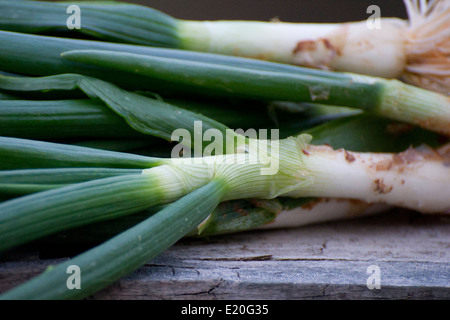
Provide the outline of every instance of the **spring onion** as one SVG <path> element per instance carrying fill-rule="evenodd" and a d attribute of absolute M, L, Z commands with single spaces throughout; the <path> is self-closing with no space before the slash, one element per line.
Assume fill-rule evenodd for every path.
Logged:
<path fill-rule="evenodd" d="M 107 218 L 115 217 L 148 207 L 169 203 L 209 183 L 212 179 L 219 178 L 226 182 L 227 188 L 222 201 L 250 198 L 272 199 L 279 196 L 292 197 L 327 197 L 355 199 L 373 203 L 379 202 L 427 213 L 446 213 L 450 208 L 450 194 L 446 194 L 450 171 L 447 165 L 448 145 L 435 150 L 410 149 L 398 154 L 350 152 L 342 149 L 335 150 L 330 147 L 309 145 L 310 135 L 303 134 L 274 142 L 269 140 L 246 139 L 245 144 L 240 146 L 240 153 L 193 158 L 173 158 L 160 160 L 161 165 L 143 170 L 141 174 L 99 179 L 42 192 L 0 203 L 1 249 L 5 249 L 58 231 Z M 38 225 L 29 221 L 40 221 Z"/>
<path fill-rule="evenodd" d="M 309 135 L 300 135 L 271 144 L 269 154 L 263 154 L 264 158 L 275 157 L 279 162 L 278 171 L 271 174 L 262 174 L 267 164 L 252 158 L 261 155 L 259 147 L 268 150 L 268 141 L 258 141 L 259 146 L 248 140 L 247 153 L 214 156 L 197 159 L 165 159 L 163 165 L 144 170 L 139 174 L 133 174 L 84 182 L 7 201 L 0 204 L 1 250 L 6 249 L 63 230 L 69 226 L 74 227 L 106 219 L 110 219 L 180 199 L 190 209 L 186 211 L 178 206 L 176 210 L 170 205 L 157 216 L 151 216 L 148 220 L 68 262 L 82 266 L 87 284 L 85 291 L 68 290 L 61 278 L 61 272 L 66 271 L 67 263 L 58 266 L 4 295 L 2 299 L 46 298 L 51 299 L 83 297 L 105 286 L 144 262 L 155 253 L 168 247 L 164 244 L 147 252 L 147 248 L 154 246 L 161 233 L 166 233 L 168 226 L 158 222 L 156 234 L 147 226 L 160 217 L 171 218 L 165 213 L 175 211 L 186 218 L 192 217 L 193 207 L 202 215 L 188 228 L 176 233 L 177 238 L 184 236 L 197 226 L 202 229 L 202 222 L 221 201 L 250 198 L 303 197 L 331 196 L 357 199 L 405 207 L 424 212 L 448 212 L 450 195 L 446 193 L 450 170 L 446 163 L 448 155 L 448 146 L 435 150 L 408 150 L 399 154 L 367 154 L 334 150 L 329 147 L 308 145 Z M 187 201 L 209 187 L 218 180 L 221 192 L 216 195 L 207 194 L 212 204 L 199 210 L 199 203 Z M 129 260 L 125 267 L 117 268 L 124 258 Z M 186 223 L 178 214 L 177 225 Z M 149 231 L 135 233 L 142 228 Z M 148 237 L 153 240 L 141 242 Z M 136 246 L 136 242 L 146 244 Z M 104 282 L 103 276 L 110 280 Z"/>
<path fill-rule="evenodd" d="M 449 75 L 449 52 L 450 38 L 448 22 L 450 15 L 450 7 L 448 1 L 442 0 L 420 1 L 404 0 L 409 20 L 382 17 L 378 22 L 380 27 L 370 25 L 368 21 L 352 22 L 335 24 L 329 23 L 300 23 L 249 21 L 196 21 L 177 19 L 166 14 L 148 7 L 123 3 L 73 2 L 80 7 L 84 21 L 81 29 L 74 30 L 98 39 L 151 46 L 159 46 L 248 57 L 317 68 L 356 73 L 388 78 L 400 78 L 409 83 L 432 90 L 448 94 L 450 88 Z M 65 3 L 0 1 L 0 25 L 3 30 L 37 33 L 56 31 L 68 33 L 66 25 L 67 16 Z"/>
<path fill-rule="evenodd" d="M 381 18 L 379 28 L 368 26 L 368 21 L 354 22 L 338 24 L 312 24 L 273 22 L 235 21 L 194 21 L 176 20 L 180 42 L 180 48 L 194 50 L 264 59 L 280 62 L 331 70 L 342 71 L 387 78 L 400 78 L 411 84 L 447 94 L 450 92 L 450 30 L 449 26 L 450 14 L 450 3 L 445 0 L 420 1 L 404 0 L 409 18 L 408 21 L 391 18 Z"/>
<path fill-rule="evenodd" d="M 0 74 L 0 120 L 5 119 L 0 139 L 0 251 L 69 235 L 76 244 L 80 235 L 102 230 L 95 247 L 66 262 L 47 270 L 39 276 L 2 295 L 0 299 L 62 299 L 85 298 L 134 270 L 185 236 L 212 235 L 259 228 L 299 225 L 349 217 L 350 213 L 371 214 L 394 207 L 402 207 L 428 214 L 448 214 L 450 210 L 448 182 L 450 178 L 449 145 L 450 102 L 445 95 L 379 77 L 321 70 L 246 58 L 158 47 L 180 48 L 182 41 L 175 29 L 182 23 L 153 9 L 130 5 L 87 2 L 80 4 L 90 27 L 84 30 L 91 37 L 112 41 L 135 43 L 148 37 L 152 42 L 143 46 L 97 41 L 69 39 L 74 33 L 58 29 L 59 10 L 67 4 L 22 1 L 9 4 L 0 0 L 0 24 L 5 22 L 4 14 L 15 13 L 5 29 L 23 32 L 56 32 L 70 37 L 51 37 L 1 31 Z M 281 137 L 253 137 L 231 130 L 223 114 L 211 112 L 218 100 L 226 112 L 229 101 L 237 102 L 236 115 L 264 112 L 282 133 Z M 82 290 L 69 290 L 66 285 L 68 265 L 78 265 L 84 273 Z M 190 137 L 182 141 L 183 153 L 162 156 L 177 129 L 185 130 Z M 44 129 L 45 123 L 54 125 L 59 143 L 37 140 L 52 138 Z M 242 116 L 242 126 L 267 125 L 267 117 L 258 122 Z M 196 139 L 196 135 L 205 136 L 210 129 L 219 135 L 213 140 Z M 425 15 L 433 15 L 446 7 L 436 2 Z M 112 145 L 106 138 L 123 138 L 126 131 L 133 136 Z M 34 6 L 36 10 L 27 23 L 20 17 Z M 191 29 L 208 23 L 190 21 Z M 104 150 L 133 150 L 140 147 L 142 153 Z M 441 30 L 441 21 L 436 19 L 436 30 Z M 141 16 L 133 23 L 129 16 Z M 287 110 L 287 118 L 278 117 Z M 66 120 L 72 128 L 64 128 Z"/>
<path fill-rule="evenodd" d="M 3 156 L 2 167 L 6 169 L 56 167 L 78 167 L 83 166 L 125 168 L 132 167 L 134 161 L 139 168 L 145 169 L 150 166 L 169 165 L 181 166 L 180 172 L 173 177 L 176 182 L 168 182 L 178 187 L 166 191 L 168 198 L 161 199 L 155 198 L 152 206 L 161 204 L 184 195 L 191 190 L 201 187 L 202 181 L 192 181 L 183 186 L 190 175 L 189 170 L 220 170 L 220 164 L 214 164 L 222 158 L 206 158 L 211 162 L 197 168 L 188 166 L 185 170 L 183 163 L 178 163 L 179 159 L 155 159 L 137 156 L 131 157 L 125 154 L 97 151 L 84 148 L 10 138 L 2 138 L 0 145 Z M 50 232 L 55 232 L 87 223 L 128 213 L 133 211 L 116 212 L 114 208 L 105 210 L 102 204 L 98 206 L 103 210 L 94 214 L 92 211 L 83 209 L 85 199 L 95 194 L 104 192 L 104 186 L 115 179 L 125 181 L 127 177 L 118 177 L 105 180 L 101 179 L 90 182 L 83 183 L 79 186 L 76 184 L 4 203 L 1 207 L 5 213 L 3 217 L 15 216 L 9 220 L 19 223 L 16 215 L 36 216 L 39 221 L 43 221 L 47 217 L 51 226 L 33 233 L 24 227 L 10 226 L 6 230 L 23 230 L 27 231 L 27 236 L 17 236 L 15 241 L 25 241 L 43 236 Z M 108 106 L 127 119 L 133 127 L 143 132 L 162 137 L 167 137 L 172 130 L 193 116 L 188 112 L 182 112 L 179 119 L 172 123 L 170 113 L 160 113 L 165 121 L 164 130 L 154 131 L 161 124 L 147 115 L 149 111 L 158 112 L 159 104 L 149 98 L 125 91 L 109 83 L 85 76 L 67 74 L 66 75 L 38 78 L 16 77 L 1 76 L 0 83 L 3 89 L 16 90 L 38 90 L 61 89 L 70 90 L 76 87 L 80 88 L 93 98 L 100 98 L 105 101 Z M 12 177 L 10 183 L 5 182 L 3 188 L 9 193 L 21 190 L 24 194 L 33 191 L 43 190 L 53 187 L 42 180 L 42 173 L 49 174 L 54 178 L 54 173 L 40 169 L 31 177 L 25 185 L 19 172 L 5 172 L 6 176 Z M 236 197 L 255 197 L 272 198 L 282 194 L 285 190 L 278 191 L 271 186 L 272 182 L 263 180 L 263 185 L 269 183 L 269 190 L 264 191 L 253 188 L 248 188 L 254 193 L 248 194 L 240 190 L 225 200 L 232 200 Z M 58 206 L 66 206 L 65 216 L 77 215 L 78 220 L 72 219 L 65 220 L 61 223 L 58 210 L 54 211 L 49 209 Z M 170 171 L 165 170 L 153 172 L 150 168 L 149 173 L 155 174 L 156 180 L 170 178 Z M 347 197 L 354 198 L 354 195 L 347 196 L 340 194 L 333 195 L 330 190 L 330 194 L 303 194 L 293 196 L 322 197 L 326 196 Z M 207 118 L 203 118 L 213 127 L 224 132 L 226 127 Z M 230 150 L 241 150 L 251 148 L 250 140 L 244 140 L 244 145 L 239 145 Z M 134 183 L 130 183 L 123 186 L 131 189 L 116 189 L 129 192 L 136 192 L 136 187 Z M 387 201 L 382 198 L 372 198 L 364 199 L 361 195 L 357 195 L 361 200 L 372 202 Z M 345 151 L 346 162 L 353 162 L 356 158 Z M 37 199 L 46 199 L 39 205 L 30 206 L 26 204 L 31 201 L 36 203 Z M 71 202 L 75 199 L 79 199 L 75 202 L 81 206 L 67 206 L 67 200 Z M 300 151 L 290 145 L 288 153 L 291 158 L 294 151 Z M 7 247 L 16 245 L 18 242 L 2 241 Z M 383 188 L 384 185 L 380 177 L 375 187 Z M 243 178 L 247 176 L 240 171 L 247 166 L 239 168 L 235 167 Z M 326 158 L 330 156 L 326 151 L 317 159 Z M 402 200 L 397 200 L 388 204 L 401 205 Z M 62 181 L 52 180 L 52 186 L 59 185 Z M 248 169 L 252 172 L 259 167 L 251 165 Z M 389 161 L 391 155 L 385 155 L 382 161 Z M 149 188 L 156 188 L 153 182 L 149 182 Z M 88 212 L 90 218 L 86 219 L 83 212 Z M 433 209 L 428 210 L 440 212 L 443 208 Z M 146 105 L 145 109 L 139 107 L 142 102 Z M 301 152 L 310 155 L 306 148 Z M 245 186 L 244 181 L 240 181 L 239 186 Z M 35 185 L 38 180 L 42 181 L 41 185 Z M 60 222 L 56 225 L 51 221 L 56 220 Z M 56 216 L 51 216 L 49 212 L 55 212 Z M 163 104 L 162 106 L 170 109 L 169 105 Z M 406 195 L 400 194 L 398 198 L 402 198 Z M 185 178 L 183 172 L 189 172 Z M 419 205 L 416 210 L 423 210 Z M 118 183 L 118 187 L 122 188 L 122 184 Z M 144 188 L 141 184 L 135 183 L 140 187 Z M 9 237 L 5 230 L 4 236 Z M 139 206 L 135 210 L 143 209 Z M 337 153 L 343 153 L 342 149 Z M 368 180 L 363 176 L 362 180 Z M 28 210 L 34 209 L 33 213 Z M 294 159 L 299 158 L 297 154 Z M 105 196 L 106 201 L 110 200 Z M 106 91 L 109 95 L 105 96 Z"/>

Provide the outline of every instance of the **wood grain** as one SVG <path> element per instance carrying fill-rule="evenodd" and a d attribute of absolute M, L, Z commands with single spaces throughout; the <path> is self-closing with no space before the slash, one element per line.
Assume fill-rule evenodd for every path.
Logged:
<path fill-rule="evenodd" d="M 206 239 L 184 239 L 160 256 L 90 298 L 104 300 L 108 299 L 195 300 L 246 300 L 261 299 L 280 300 L 303 299 L 450 299 L 450 221 L 449 217 L 420 215 L 413 212 L 393 210 L 380 215 L 345 221 L 324 223 L 291 229 L 250 231 L 238 234 L 216 236 Z M 22 251 L 3 254 L 0 266 L 0 293 L 38 274 L 51 264 L 55 264 L 67 258 L 63 256 L 50 259 L 38 259 L 42 253 Z M 380 289 L 369 289 L 366 282 L 369 276 L 367 268 L 373 265 L 380 267 Z"/>

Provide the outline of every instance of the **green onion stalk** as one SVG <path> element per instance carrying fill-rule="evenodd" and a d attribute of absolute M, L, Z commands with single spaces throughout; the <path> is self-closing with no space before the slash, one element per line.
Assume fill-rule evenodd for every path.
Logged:
<path fill-rule="evenodd" d="M 450 6 L 446 0 L 428 1 L 418 1 L 404 0 L 408 19 L 377 17 L 362 21 L 342 23 L 307 23 L 272 21 L 197 21 L 178 19 L 157 10 L 143 6 L 117 2 L 103 3 L 92 1 L 70 3 L 79 7 L 83 18 L 79 29 L 68 29 L 66 11 L 69 4 L 63 3 L 32 1 L 0 1 L 0 29 L 21 32 L 53 34 L 74 37 L 75 32 L 94 39 L 150 46 L 158 46 L 247 57 L 309 67 L 362 74 L 386 78 L 399 78 L 411 84 L 447 94 L 450 89 L 448 67 L 450 62 L 448 24 L 450 13 Z"/>

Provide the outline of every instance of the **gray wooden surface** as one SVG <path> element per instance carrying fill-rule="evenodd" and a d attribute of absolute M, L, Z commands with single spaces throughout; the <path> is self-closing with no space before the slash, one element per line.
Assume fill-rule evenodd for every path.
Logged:
<path fill-rule="evenodd" d="M 391 211 L 377 216 L 306 226 L 293 229 L 255 231 L 238 234 L 217 236 L 207 239 L 184 239 L 167 251 L 130 275 L 91 297 L 90 299 L 186 299 L 196 300 L 215 299 L 249 300 L 258 299 L 284 300 L 293 299 L 450 299 L 450 218 L 441 216 L 429 216 L 403 211 Z M 35 253 L 19 253 L 9 259 L 4 257 L 0 265 L 0 293 L 37 274 L 47 266 L 65 259 L 38 259 Z M 367 269 L 371 266 L 379 267 L 380 289 L 369 289 L 367 285 L 368 274 Z"/>

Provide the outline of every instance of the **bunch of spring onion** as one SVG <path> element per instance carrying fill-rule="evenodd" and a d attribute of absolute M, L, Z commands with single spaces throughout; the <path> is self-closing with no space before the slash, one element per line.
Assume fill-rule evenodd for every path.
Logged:
<path fill-rule="evenodd" d="M 0 32 L 3 49 L 0 53 L 0 70 L 12 73 L 0 76 L 0 120 L 3 124 L 0 130 L 0 199 L 0 251 L 67 233 L 82 235 L 91 227 L 97 230 L 107 222 L 113 223 L 97 246 L 0 296 L 4 299 L 54 299 L 87 297 L 137 268 L 185 236 L 229 232 L 284 224 L 303 224 L 348 216 L 348 211 L 322 210 L 321 204 L 344 204 L 343 209 L 351 209 L 350 204 L 363 204 L 359 212 L 371 213 L 391 207 L 402 207 L 425 213 L 448 213 L 450 209 L 448 182 L 450 177 L 448 140 L 450 106 L 448 97 L 396 81 L 366 76 L 309 69 L 281 64 L 212 54 L 110 43 L 30 35 L 12 32 Z M 241 117 L 252 103 L 258 115 L 269 106 L 268 120 L 279 122 L 281 129 L 294 122 L 279 139 L 247 136 L 231 130 L 211 108 L 190 109 L 181 101 L 213 98 L 238 100 Z M 179 141 L 184 153 L 177 156 L 156 156 L 168 143 L 176 129 L 184 129 L 190 137 Z M 76 264 L 83 270 L 83 286 L 81 290 L 67 290 L 67 265 Z M 91 146 L 106 146 L 99 140 L 72 141 L 86 137 L 124 139 L 125 145 L 113 144 L 112 149 L 125 151 L 137 147 L 145 148 L 146 153 L 108 151 Z M 312 118 L 286 122 L 275 116 L 274 110 L 299 111 L 302 107 L 312 111 Z M 245 127 L 264 126 L 269 122 L 250 121 Z M 44 130 L 51 125 L 59 131 L 50 133 Z M 200 133 L 201 138 L 200 149 L 194 138 Z M 288 221 L 279 220 L 286 212 Z M 194 124 L 200 121 L 201 131 Z M 128 146 L 130 140 L 138 143 Z"/>
<path fill-rule="evenodd" d="M 334 24 L 330 23 L 298 23 L 251 21 L 194 21 L 178 19 L 148 7 L 117 2 L 72 2 L 80 7 L 83 18 L 80 29 L 73 30 L 98 39 L 151 46 L 160 46 L 248 57 L 317 68 L 363 74 L 387 78 L 400 78 L 409 83 L 446 94 L 450 92 L 450 25 L 450 3 L 445 0 L 420 1 L 416 0 L 404 0 L 409 20 L 382 17 L 376 26 L 371 26 L 365 21 Z M 67 3 L 15 1 L 0 1 L 0 29 L 23 32 L 42 33 L 54 32 L 61 33 L 67 32 Z"/>

